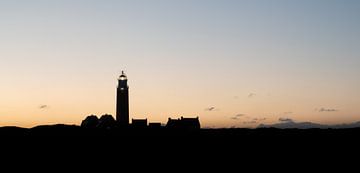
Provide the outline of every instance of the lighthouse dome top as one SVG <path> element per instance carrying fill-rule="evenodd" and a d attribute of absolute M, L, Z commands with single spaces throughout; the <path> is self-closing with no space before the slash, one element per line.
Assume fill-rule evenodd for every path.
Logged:
<path fill-rule="evenodd" d="M 119 77 L 119 80 L 127 80 L 127 77 L 125 73 L 124 72 L 123 70 L 122 73 Z"/>

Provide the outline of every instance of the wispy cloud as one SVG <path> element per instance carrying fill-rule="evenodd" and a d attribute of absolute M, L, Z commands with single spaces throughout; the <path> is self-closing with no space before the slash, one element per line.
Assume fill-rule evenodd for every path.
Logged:
<path fill-rule="evenodd" d="M 264 121 L 268 118 L 255 118 L 252 120 L 259 121 Z"/>
<path fill-rule="evenodd" d="M 41 105 L 37 108 L 42 109 L 48 109 L 50 107 L 47 105 Z"/>
<path fill-rule="evenodd" d="M 279 122 L 281 123 L 271 124 L 267 124 L 269 125 L 262 124 L 257 127 L 260 128 L 268 128 L 273 127 L 271 128 L 287 129 L 291 128 L 292 129 L 309 129 L 313 128 L 328 129 L 338 129 L 355 128 L 359 128 L 360 126 L 360 122 L 355 122 L 347 124 L 339 124 L 333 125 L 319 124 L 311 122 Z"/>
<path fill-rule="evenodd" d="M 248 98 L 252 98 L 256 96 L 256 94 L 254 93 L 250 93 L 248 96 Z"/>
<path fill-rule="evenodd" d="M 245 116 L 245 114 L 236 114 L 236 115 L 230 118 L 230 119 L 235 120 L 237 120 L 241 117 Z"/>
<path fill-rule="evenodd" d="M 244 114 L 239 114 L 235 115 L 235 117 L 241 117 L 246 115 Z"/>
<path fill-rule="evenodd" d="M 281 122 L 285 122 L 283 123 L 288 122 L 294 122 L 293 119 L 287 118 L 279 118 L 280 123 Z"/>
<path fill-rule="evenodd" d="M 321 108 L 320 110 L 319 108 L 319 112 L 337 112 L 340 110 L 334 109 Z"/>
<path fill-rule="evenodd" d="M 244 121 L 243 124 L 256 124 L 258 122 L 254 120 L 251 121 Z"/>
<path fill-rule="evenodd" d="M 215 111 L 217 109 L 214 107 L 208 107 L 210 108 L 205 108 L 205 111 Z"/>
<path fill-rule="evenodd" d="M 256 124 L 266 120 L 268 118 L 253 118 L 249 121 L 244 121 L 243 124 Z"/>

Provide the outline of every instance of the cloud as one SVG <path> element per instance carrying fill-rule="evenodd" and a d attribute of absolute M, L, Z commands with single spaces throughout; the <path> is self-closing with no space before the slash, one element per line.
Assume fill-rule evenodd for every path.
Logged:
<path fill-rule="evenodd" d="M 292 119 L 288 118 L 279 118 L 279 121 L 283 123 L 289 123 L 294 122 Z"/>
<path fill-rule="evenodd" d="M 262 122 L 260 121 L 264 121 L 267 119 L 265 118 L 253 118 L 249 121 L 244 121 L 243 124 L 256 124 Z"/>
<path fill-rule="evenodd" d="M 235 117 L 241 117 L 246 115 L 244 114 L 239 114 L 235 115 Z"/>
<path fill-rule="evenodd" d="M 42 109 L 48 109 L 50 107 L 47 105 L 41 105 L 37 108 Z"/>
<path fill-rule="evenodd" d="M 236 115 L 230 118 L 230 119 L 235 120 L 237 120 L 241 117 L 245 116 L 245 114 L 236 114 Z"/>
<path fill-rule="evenodd" d="M 256 94 L 254 93 L 250 93 L 248 96 L 248 98 L 252 98 L 256 96 Z"/>
<path fill-rule="evenodd" d="M 264 121 L 268 118 L 255 118 L 252 120 L 260 121 Z"/>
<path fill-rule="evenodd" d="M 244 121 L 243 124 L 256 124 L 258 122 L 254 120 L 251 121 Z"/>
<path fill-rule="evenodd" d="M 205 111 L 215 111 L 217 109 L 214 107 L 208 107 L 210 108 L 205 108 Z"/>
<path fill-rule="evenodd" d="M 318 110 L 320 111 L 318 112 L 335 112 L 340 111 L 336 109 L 332 109 L 322 108 Z"/>
<path fill-rule="evenodd" d="M 346 124 L 328 125 L 324 124 L 320 124 L 309 122 L 283 122 L 275 124 L 271 124 L 265 125 L 266 124 L 261 124 L 256 128 L 269 128 L 288 129 L 310 129 L 314 128 L 325 129 L 339 129 L 356 128 L 360 128 L 360 121 L 358 122 L 357 122 Z"/>

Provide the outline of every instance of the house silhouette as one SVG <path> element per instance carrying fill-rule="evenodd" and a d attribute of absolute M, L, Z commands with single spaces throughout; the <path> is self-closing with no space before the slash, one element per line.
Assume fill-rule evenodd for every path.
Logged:
<path fill-rule="evenodd" d="M 178 119 L 173 119 L 169 118 L 167 123 L 166 128 L 173 129 L 199 129 L 201 128 L 200 124 L 199 117 L 193 118 L 186 118 L 182 117 Z"/>

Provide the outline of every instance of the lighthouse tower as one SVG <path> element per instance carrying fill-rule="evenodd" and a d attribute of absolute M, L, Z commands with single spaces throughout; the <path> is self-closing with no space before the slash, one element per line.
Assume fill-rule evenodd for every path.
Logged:
<path fill-rule="evenodd" d="M 118 79 L 117 95 L 116 112 L 116 119 L 117 123 L 121 126 L 128 126 L 129 124 L 129 88 L 127 82 L 127 77 L 124 72 L 123 70 L 122 73 Z"/>

